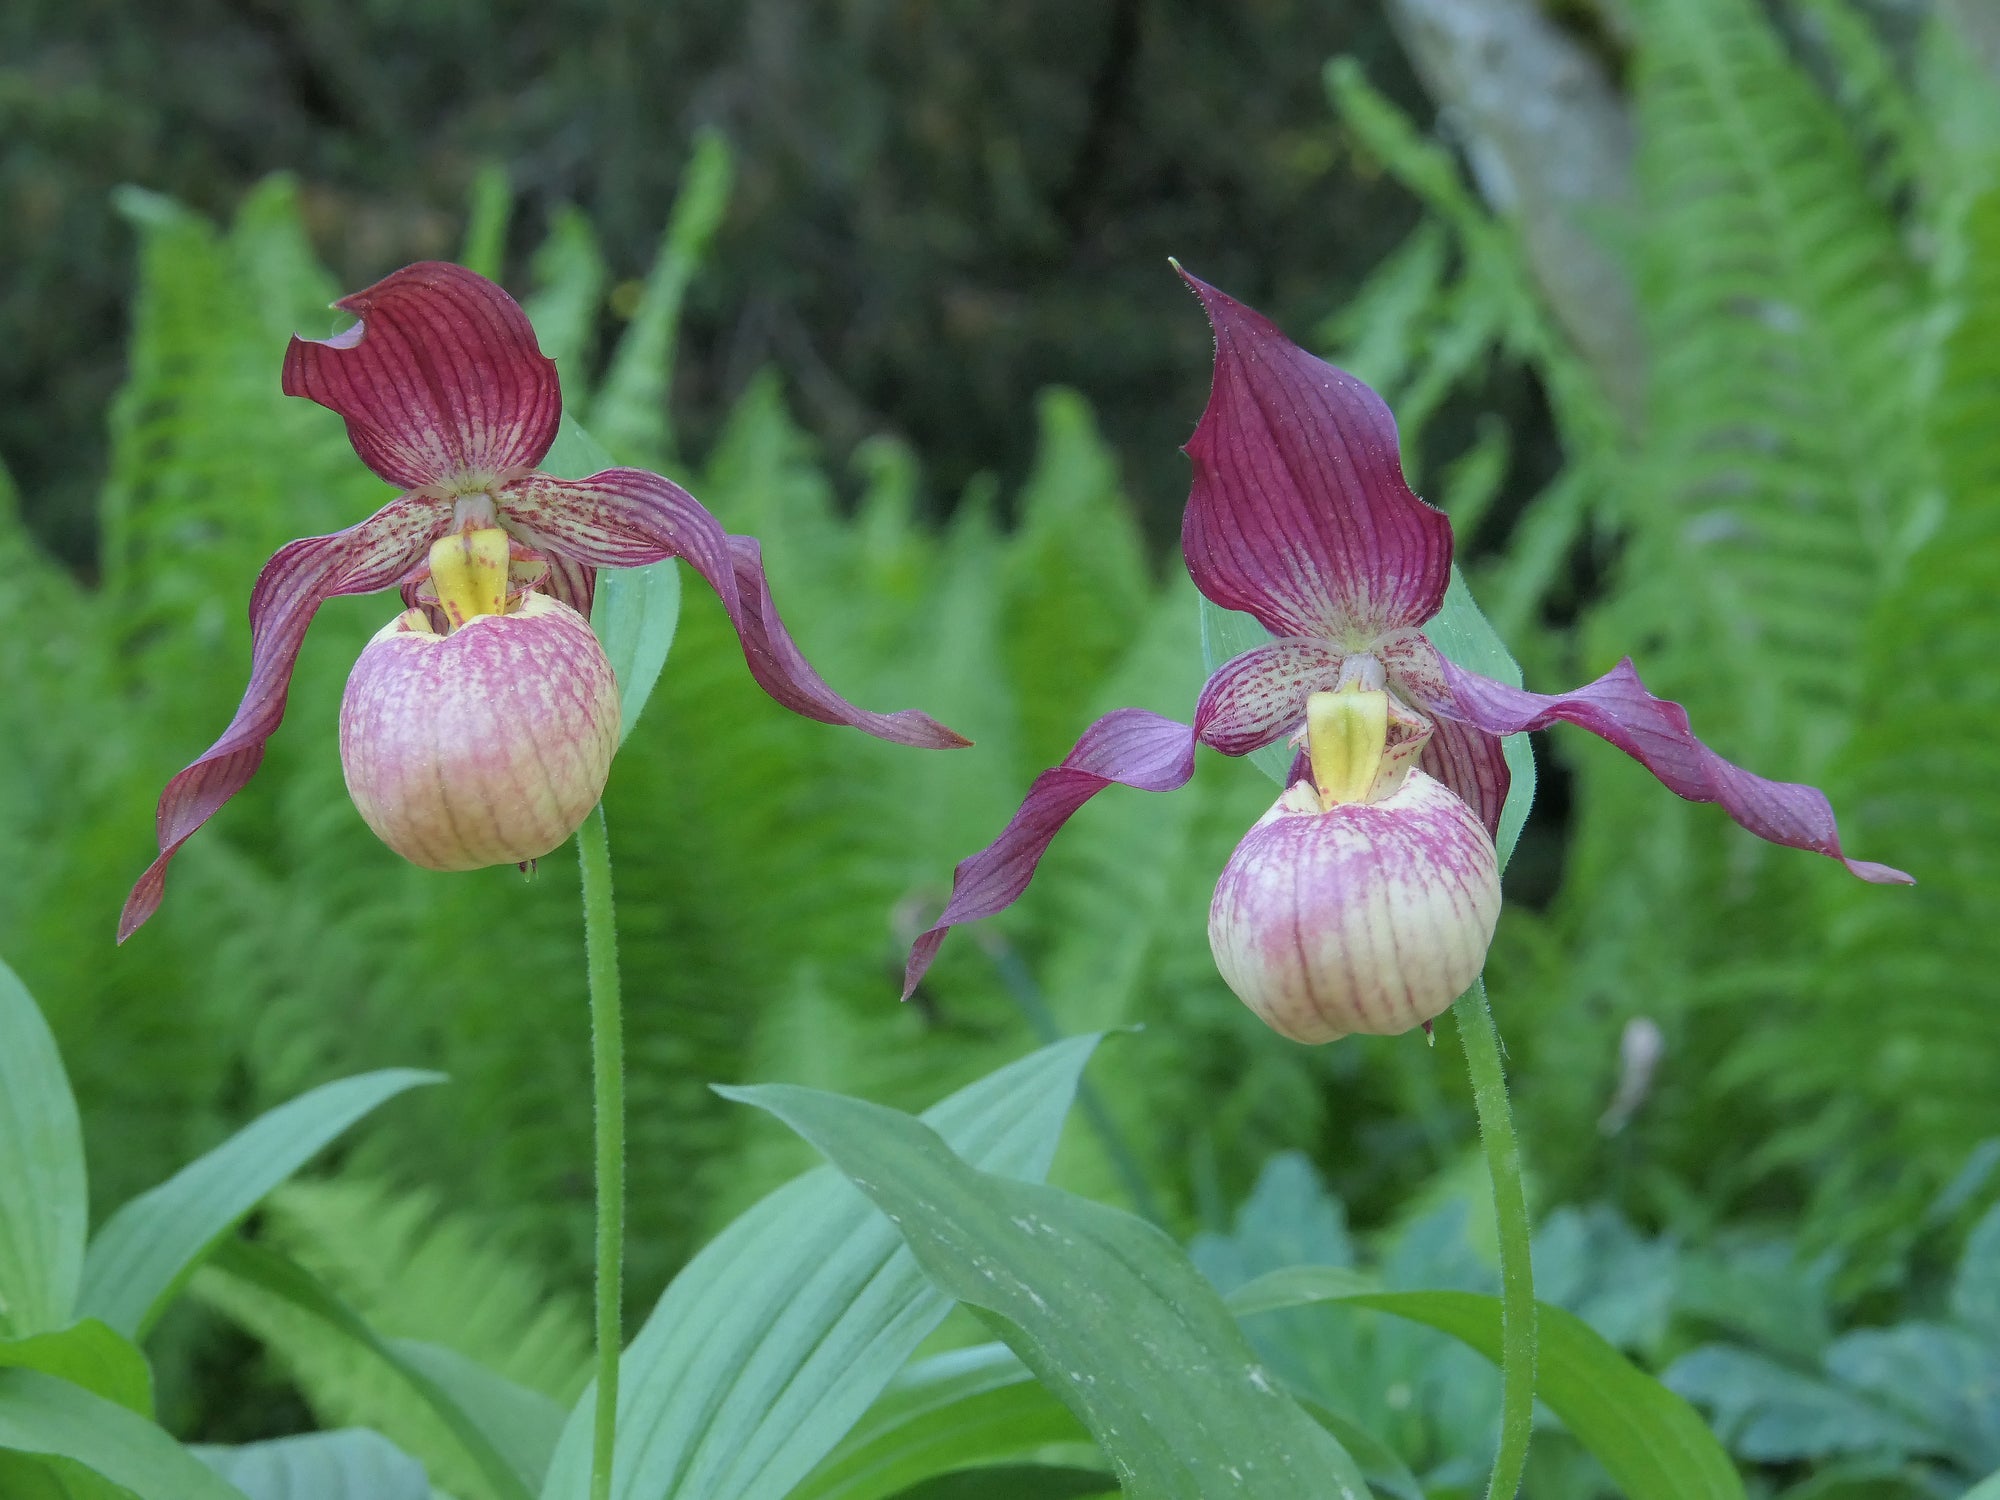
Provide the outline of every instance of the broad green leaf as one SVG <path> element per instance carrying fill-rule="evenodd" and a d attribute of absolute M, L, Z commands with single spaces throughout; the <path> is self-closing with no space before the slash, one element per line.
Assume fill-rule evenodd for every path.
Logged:
<path fill-rule="evenodd" d="M 525 1493 L 534 1494 L 546 1473 L 568 1414 L 560 1404 L 542 1392 L 520 1384 L 451 1347 L 422 1340 L 397 1338 L 386 1342 L 405 1370 L 420 1377 L 419 1385 L 431 1400 L 448 1399 L 491 1444 L 522 1482 Z"/>
<path fill-rule="evenodd" d="M 142 1338 L 201 1261 L 267 1194 L 362 1117 L 386 1101 L 417 1085 L 442 1081 L 442 1075 L 405 1069 L 388 1069 L 326 1084 L 273 1109 L 165 1182 L 118 1208 L 91 1242 L 85 1261 L 79 1311 L 134 1339 Z"/>
<path fill-rule="evenodd" d="M 1384 1442 L 1356 1421 L 1301 1394 L 1297 1397 L 1306 1411 L 1332 1434 L 1349 1453 L 1363 1474 L 1372 1493 L 1393 1500 L 1426 1500 L 1423 1487 L 1400 1456 Z"/>
<path fill-rule="evenodd" d="M 198 1446 L 189 1450 L 204 1464 L 235 1486 L 249 1500 L 433 1500 L 424 1467 L 376 1432 L 355 1428 L 265 1441 L 237 1446 Z"/>
<path fill-rule="evenodd" d="M 296 1261 L 266 1247 L 235 1240 L 218 1246 L 212 1258 L 213 1269 L 287 1302 L 372 1353 L 399 1376 L 446 1427 L 497 1494 L 512 1500 L 528 1500 L 543 1475 L 561 1414 L 550 1401 L 447 1349 L 413 1340 L 387 1340 L 378 1335 L 359 1314 Z"/>
<path fill-rule="evenodd" d="M 906 1492 L 897 1500 L 1114 1500 L 1119 1493 L 1114 1478 L 1099 1471 L 1042 1465 L 1003 1465 L 954 1471 Z"/>
<path fill-rule="evenodd" d="M 1056 1445 L 1081 1445 L 1095 1451 L 1089 1434 L 1073 1413 L 1043 1387 L 1005 1344 L 990 1344 L 949 1352 L 911 1365 L 895 1380 L 826 1460 L 788 1496 L 788 1500 L 886 1500 L 925 1480 L 961 1469 L 1025 1461 Z"/>
<path fill-rule="evenodd" d="M 565 478 L 583 478 L 617 465 L 609 452 L 566 410 L 561 419 L 556 439 L 539 466 L 544 472 Z"/>
<path fill-rule="evenodd" d="M 682 589 L 677 561 L 670 558 L 638 568 L 598 570 L 590 622 L 607 655 L 619 687 L 621 707 L 621 742 L 631 734 L 663 668 L 677 627 Z M 543 463 L 545 471 L 565 477 L 583 477 L 615 466 L 611 455 L 579 424 L 565 413 L 555 443 Z"/>
<path fill-rule="evenodd" d="M 923 1122 L 885 1107 L 794 1086 L 770 1085 L 722 1092 L 775 1113 L 842 1169 L 900 1231 L 933 1282 L 980 1314 L 1090 1429 L 1130 1494 L 1184 1500 L 1227 1495 L 1247 1500 L 1334 1496 L 1366 1500 L 1367 1483 L 1347 1451 L 1292 1400 L 1258 1362 L 1221 1299 L 1170 1239 L 1142 1219 L 1042 1185 L 1003 1179 L 966 1164 Z"/>
<path fill-rule="evenodd" d="M 0 1369 L 0 1449 L 73 1461 L 148 1500 L 244 1500 L 241 1493 L 212 1472 L 161 1428 L 123 1406 L 54 1376 L 24 1369 Z"/>
<path fill-rule="evenodd" d="M 1455 564 L 1441 612 L 1423 627 L 1425 636 L 1449 659 L 1467 669 L 1519 687 L 1522 673 L 1476 604 Z M 1535 764 L 1527 734 L 1506 737 L 1502 747 L 1512 777 L 1496 843 L 1503 869 L 1509 860 L 1532 805 L 1536 782 Z M 1271 641 L 1271 636 L 1251 615 L 1221 608 L 1204 597 L 1200 603 L 1205 663 L 1211 672 L 1230 658 Z M 1256 752 L 1249 758 L 1281 785 L 1289 773 L 1295 752 L 1281 743 Z"/>
<path fill-rule="evenodd" d="M 151 1370 L 142 1352 L 130 1341 L 98 1320 L 84 1320 L 61 1330 L 13 1340 L 0 1340 L 0 1367 L 36 1370 L 68 1380 L 150 1419 L 153 1414 Z"/>
<path fill-rule="evenodd" d="M 1341 1266 L 1299 1265 L 1268 1273 L 1231 1292 L 1226 1299 L 1230 1308 L 1239 1317 L 1331 1300 L 1349 1300 L 1381 1292 L 1381 1286 L 1376 1276 Z"/>
<path fill-rule="evenodd" d="M 0 1334 L 26 1336 L 58 1328 L 70 1319 L 82 1271 L 87 1213 L 85 1165 L 77 1111 L 56 1044 L 32 997 L 7 965 L 0 961 Z"/>
<path fill-rule="evenodd" d="M 1522 672 L 1475 602 L 1455 564 L 1446 597 L 1438 615 L 1423 627 L 1425 635 L 1438 650 L 1457 665 L 1516 687 L 1522 685 Z M 1536 785 L 1536 769 L 1528 735 L 1516 734 L 1503 739 L 1503 753 L 1512 778 L 1502 811 L 1496 844 L 1502 869 L 1510 859 L 1533 802 Z"/>
<path fill-rule="evenodd" d="M 1640 1370 L 1578 1318 L 1560 1308 L 1540 1302 L 1537 1395 L 1598 1460 L 1630 1500 L 1743 1500 L 1743 1483 L 1720 1444 L 1686 1401 Z M 1501 1303 L 1496 1297 L 1466 1292 L 1382 1292 L 1369 1290 L 1349 1270 L 1297 1266 L 1262 1277 L 1232 1294 L 1228 1304 L 1240 1315 L 1330 1300 L 1372 1308 L 1440 1329 L 1498 1363 L 1501 1349 Z"/>
<path fill-rule="evenodd" d="M 113 1484 L 91 1470 L 69 1459 L 33 1456 L 0 1448 L 0 1493 L 8 1500 L 141 1500 L 124 1487 Z"/>
<path fill-rule="evenodd" d="M 820 1467 L 787 1500 L 888 1500 L 927 1480 L 966 1469 L 1027 1462 L 1080 1464 L 1096 1447 L 1078 1418 L 1002 1343 L 955 1350 L 914 1364 L 904 1371 Z M 1421 1487 L 1397 1454 L 1357 1423 L 1314 1402 L 1302 1401 L 1307 1411 L 1349 1449 L 1375 1492 L 1392 1500 L 1425 1500 Z"/>
<path fill-rule="evenodd" d="M 677 1275 L 622 1358 L 614 1496 L 621 1500 L 780 1500 L 837 1444 L 949 1310 L 949 1299 L 933 1288 L 892 1227 L 835 1171 L 821 1167 L 778 1189 L 731 1224 Z M 1080 1074 L 1098 1039 L 1080 1036 L 1049 1046 L 974 1083 L 928 1111 L 923 1118 L 974 1160 L 998 1173 L 1039 1178 L 1047 1172 Z M 545 1500 L 579 1500 L 587 1491 L 594 1389 L 586 1391 L 571 1414 L 542 1492 Z"/>
<path fill-rule="evenodd" d="M 638 568 L 601 571 L 591 614 L 592 625 L 612 665 L 619 688 L 621 711 L 621 742 L 631 734 L 666 662 L 677 626 L 681 595 L 681 578 L 676 560 L 668 559 Z"/>
<path fill-rule="evenodd" d="M 1995 1472 L 1966 1493 L 1962 1500 L 2000 1500 L 2000 1472 Z"/>

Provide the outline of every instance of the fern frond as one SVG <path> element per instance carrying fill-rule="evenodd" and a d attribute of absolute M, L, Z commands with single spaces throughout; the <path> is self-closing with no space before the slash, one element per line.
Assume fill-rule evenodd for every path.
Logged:
<path fill-rule="evenodd" d="M 1789 1105 L 1843 1099 L 1862 1107 L 1839 1143 L 1876 1189 L 1902 1178 L 1938 1185 L 1977 1142 L 2000 1130 L 2000 1108 L 1989 1082 L 2000 1067 L 1988 979 L 2000 966 L 2000 938 L 1989 915 L 2000 891 L 2000 792 L 1991 773 L 1994 745 L 2000 742 L 2000 693 L 1989 665 L 2000 644 L 1989 588 L 2000 567 L 2000 192 L 1988 191 L 1965 222 L 1964 280 L 1954 291 L 1955 325 L 1946 345 L 1931 431 L 1949 502 L 1941 524 L 1870 618 L 1861 715 L 1853 747 L 1842 763 L 1844 829 L 1888 860 L 1906 860 L 1920 883 L 1894 900 L 1870 901 L 1840 890 L 1827 905 L 1828 948 L 1809 1038 L 1789 1049 L 1764 1041 L 1749 1061 L 1760 1084 Z M 1850 1066 L 1856 1055 L 1871 1060 L 1864 1072 Z"/>
<path fill-rule="evenodd" d="M 419 1340 L 440 1346 L 565 1406 L 576 1398 L 588 1378 L 591 1349 L 582 1305 L 552 1293 L 535 1270 L 496 1246 L 488 1227 L 440 1213 L 433 1193 L 396 1194 L 361 1178 L 294 1183 L 280 1190 L 264 1208 L 264 1235 L 299 1260 L 386 1338 Z M 401 1376 L 347 1338 L 248 1281 L 209 1270 L 196 1278 L 197 1295 L 257 1334 L 291 1375 L 323 1427 L 364 1426 L 379 1430 L 424 1463 L 435 1482 L 468 1499 L 494 1493 L 480 1471 L 439 1419 L 409 1391 Z"/>
<path fill-rule="evenodd" d="M 1793 0 L 1827 59 L 1833 78 L 1835 100 L 1848 122 L 1869 169 L 1869 186 L 1884 208 L 1895 212 L 1921 184 L 1922 165 L 1936 153 L 1929 124 L 1878 28 L 1851 0 Z"/>
<path fill-rule="evenodd" d="M 547 237 L 533 256 L 532 269 L 536 291 L 522 301 L 544 353 L 556 362 L 567 408 L 580 409 L 588 402 L 589 366 L 595 351 L 596 324 L 602 305 L 607 271 L 594 229 L 585 215 L 571 205 L 563 205 L 552 216 Z"/>
<path fill-rule="evenodd" d="M 1641 259 L 1655 359 L 1645 470 L 1622 517 L 1634 534 L 1620 623 L 1680 640 L 1711 682 L 1690 707 L 1738 733 L 1737 752 L 1810 774 L 1840 742 L 1854 700 L 1849 661 L 1871 600 L 1893 570 L 1898 536 L 1926 480 L 1914 414 L 1920 333 L 1913 275 L 1842 122 L 1746 0 L 1648 4 L 1639 73 L 1642 177 L 1650 226 Z"/>
<path fill-rule="evenodd" d="M 667 401 L 683 298 L 727 207 L 733 163 L 726 141 L 712 129 L 698 136 L 655 260 L 626 332 L 620 340 L 601 388 L 590 403 L 588 419 L 593 435 L 623 462 L 659 468 L 673 448 Z"/>

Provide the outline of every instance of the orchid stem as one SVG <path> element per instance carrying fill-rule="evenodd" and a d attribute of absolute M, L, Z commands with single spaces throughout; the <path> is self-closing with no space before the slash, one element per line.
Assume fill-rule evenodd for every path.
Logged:
<path fill-rule="evenodd" d="M 1465 1054 L 1493 1192 L 1502 1288 L 1502 1415 L 1500 1439 L 1486 1500 L 1512 1500 L 1521 1483 L 1532 1429 L 1537 1334 L 1531 1256 L 1531 1235 L 1520 1151 L 1511 1116 L 1498 1039 L 1482 978 L 1455 1002 L 1452 1010 Z"/>
<path fill-rule="evenodd" d="M 595 1112 L 596 1235 L 595 1313 L 597 1361 L 590 1500 L 609 1500 L 612 1490 L 620 1354 L 622 1347 L 622 1268 L 624 1217 L 624 1090 L 621 1001 L 613 891 L 605 818 L 601 803 L 577 831 L 583 898 L 592 1035 Z"/>

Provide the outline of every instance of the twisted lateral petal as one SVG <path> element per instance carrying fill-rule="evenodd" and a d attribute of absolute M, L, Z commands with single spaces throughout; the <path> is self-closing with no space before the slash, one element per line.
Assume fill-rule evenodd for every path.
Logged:
<path fill-rule="evenodd" d="M 956 865 L 951 899 L 935 925 L 915 939 L 907 965 L 903 997 L 908 1000 L 932 962 L 950 927 L 998 913 L 1024 893 L 1044 852 L 1068 819 L 1099 791 L 1114 784 L 1163 793 L 1184 786 L 1193 775 L 1195 734 L 1190 727 L 1145 710 L 1129 708 L 1111 712 L 1087 728 L 1063 763 L 1038 775 L 1019 809 L 994 842 Z"/>
<path fill-rule="evenodd" d="M 1635 758 L 1672 791 L 1688 800 L 1719 803 L 1734 821 L 1756 835 L 1777 844 L 1821 853 L 1842 861 L 1855 876 L 1874 883 L 1914 883 L 1910 875 L 1885 865 L 1847 858 L 1841 848 L 1833 812 L 1824 794 L 1814 787 L 1766 780 L 1725 760 L 1695 737 L 1683 706 L 1651 695 L 1643 686 L 1628 658 L 1598 680 L 1566 694 L 1542 695 L 1505 685 L 1440 659 L 1445 695 L 1420 707 L 1496 735 L 1541 729 L 1566 720 L 1599 736 Z"/>
<path fill-rule="evenodd" d="M 356 453 L 379 476 L 406 489 L 473 479 L 475 489 L 514 469 L 539 463 L 553 442 L 560 418 L 561 398 L 554 362 L 541 353 L 526 315 L 502 288 L 462 267 L 438 261 L 409 266 L 333 305 L 359 315 L 361 322 L 328 340 L 291 339 L 281 381 L 285 394 L 306 397 L 343 416 Z"/>
<path fill-rule="evenodd" d="M 549 571 L 543 588 L 553 597 L 566 604 L 588 620 L 593 606 L 596 569 L 588 565 L 556 553 L 546 555 Z"/>
<path fill-rule="evenodd" d="M 168 783 L 159 800 L 156 820 L 160 853 L 133 887 L 119 921 L 118 939 L 121 943 L 149 919 L 161 902 L 167 866 L 181 845 L 247 783 L 262 761 L 266 743 L 282 719 L 291 672 L 308 626 L 320 603 L 334 596 L 372 592 L 396 584 L 450 522 L 450 507 L 430 498 L 403 496 L 353 528 L 332 535 L 290 542 L 265 565 L 254 587 L 249 608 L 253 640 L 250 678 L 238 710 L 222 736 L 201 756 Z"/>
<path fill-rule="evenodd" d="M 1434 718 L 1432 733 L 1418 762 L 1418 767 L 1456 794 L 1484 824 L 1489 838 L 1497 838 L 1501 814 L 1511 783 L 1511 773 L 1506 763 L 1500 736 L 1449 718 Z"/>
<path fill-rule="evenodd" d="M 1283 737 L 1302 723 L 1307 699 L 1313 691 L 1334 687 L 1339 675 L 1342 654 L 1326 642 L 1294 639 L 1257 647 L 1226 662 L 1209 677 L 1198 700 L 1194 724 L 1198 739 L 1227 755 L 1242 757 Z"/>
<path fill-rule="evenodd" d="M 1208 314 L 1217 340 L 1210 402 L 1185 449 L 1195 469 L 1182 535 L 1184 557 L 1197 586 L 1215 603 L 1252 614 L 1274 634 L 1363 641 L 1395 628 L 1420 624 L 1439 609 L 1448 585 L 1453 542 L 1447 517 L 1412 494 L 1402 475 L 1396 425 L 1385 403 L 1362 382 L 1296 347 L 1265 317 L 1183 272 Z"/>
<path fill-rule="evenodd" d="M 852 726 L 886 741 L 928 748 L 962 748 L 971 742 L 918 710 L 878 713 L 853 707 L 824 683 L 790 638 L 771 599 L 756 540 L 726 533 L 713 516 L 682 488 L 651 472 L 618 468 L 575 481 L 534 473 L 505 486 L 496 497 L 507 524 L 530 545 L 588 567 L 633 567 L 671 557 L 683 558 L 718 594 L 740 638 L 752 676 L 773 699 L 793 711 L 821 722 Z"/>

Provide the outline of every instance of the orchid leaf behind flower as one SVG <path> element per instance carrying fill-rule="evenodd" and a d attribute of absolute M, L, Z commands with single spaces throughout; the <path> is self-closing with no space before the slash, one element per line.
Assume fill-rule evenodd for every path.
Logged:
<path fill-rule="evenodd" d="M 562 408 L 554 364 L 541 354 L 525 314 L 501 288 L 458 265 L 422 262 L 334 304 L 359 321 L 325 341 L 294 338 L 285 355 L 282 386 L 341 415 L 362 462 L 405 492 L 368 520 L 337 534 L 289 543 L 265 565 L 251 596 L 252 670 L 242 703 L 220 740 L 166 785 L 157 811 L 158 856 L 132 889 L 118 927 L 122 942 L 157 910 L 172 855 L 254 774 L 282 717 L 291 673 L 311 618 L 325 598 L 401 586 L 416 606 L 433 543 L 451 532 L 503 531 L 538 560 L 537 587 L 587 618 L 599 567 L 633 568 L 680 557 L 716 592 L 740 638 L 752 675 L 773 699 L 804 716 L 921 748 L 956 748 L 969 741 L 920 712 L 875 713 L 852 706 L 823 682 L 791 639 L 775 607 L 755 539 L 729 534 L 686 490 L 654 473 L 616 466 L 582 479 L 561 478 L 538 468 L 556 438 Z"/>
<path fill-rule="evenodd" d="M 1187 724 L 1123 709 L 1091 725 L 1062 764 L 1038 777 L 995 843 L 959 863 L 946 911 L 913 945 L 905 977 L 905 995 L 915 989 L 950 926 L 994 914 L 1020 897 L 1054 834 L 1089 797 L 1111 784 L 1172 791 L 1192 777 L 1197 743 L 1240 757 L 1286 742 L 1305 727 L 1310 699 L 1338 691 L 1381 692 L 1425 726 L 1419 769 L 1457 795 L 1494 838 L 1499 832 L 1511 779 L 1502 738 L 1567 721 L 1626 751 L 1684 799 L 1718 803 L 1739 825 L 1772 842 L 1829 855 L 1871 883 L 1908 883 L 1905 873 L 1844 855 L 1830 805 L 1818 789 L 1761 778 L 1725 760 L 1695 737 L 1682 707 L 1647 693 L 1629 660 L 1569 694 L 1539 695 L 1449 661 L 1424 631 L 1435 623 L 1451 582 L 1452 536 L 1446 516 L 1414 495 L 1403 478 L 1394 416 L 1368 386 L 1294 345 L 1264 316 L 1183 272 L 1209 317 L 1216 339 L 1213 385 L 1207 406 L 1186 448 L 1194 473 L 1182 533 L 1184 559 L 1201 593 L 1215 605 L 1251 616 L 1273 636 L 1214 669 Z M 1289 779 L 1312 779 L 1302 754 Z"/>
<path fill-rule="evenodd" d="M 672 558 L 637 568 L 617 569 L 596 581 L 589 622 L 600 639 L 618 682 L 621 705 L 620 743 L 629 738 L 664 667 L 677 628 L 681 601 L 680 572 Z M 543 460 L 543 469 L 556 475 L 582 477 L 614 466 L 614 461 L 595 436 L 565 415 L 553 446 Z"/>

